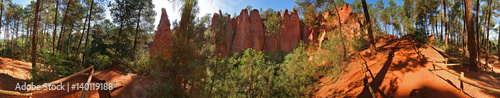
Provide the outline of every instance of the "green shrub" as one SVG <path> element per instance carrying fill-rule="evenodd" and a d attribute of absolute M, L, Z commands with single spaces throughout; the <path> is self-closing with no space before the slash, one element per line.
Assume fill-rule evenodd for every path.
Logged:
<path fill-rule="evenodd" d="M 277 91 L 273 91 L 273 84 L 276 64 L 274 62 L 266 61 L 266 56 L 261 52 L 257 52 L 251 49 L 247 49 L 242 56 L 234 60 L 230 63 L 228 62 L 224 63 L 230 65 L 222 65 L 226 68 L 218 70 L 217 71 L 227 72 L 226 69 L 231 67 L 231 65 L 235 64 L 238 66 L 232 69 L 226 77 L 219 80 L 217 86 L 212 89 L 216 90 L 214 92 L 217 97 L 271 97 Z M 221 61 L 227 61 L 226 59 Z"/>
<path fill-rule="evenodd" d="M 277 73 L 277 79 L 276 86 L 275 90 L 279 92 L 278 96 L 287 97 L 292 97 L 307 96 L 306 91 L 307 91 L 311 90 L 315 83 L 315 82 L 319 77 L 316 76 L 318 67 L 308 62 L 308 58 L 305 48 L 302 43 L 301 43 L 298 48 L 297 48 L 292 52 L 290 54 L 286 55 L 285 60 L 281 65 L 280 63 L 280 69 Z"/>
<path fill-rule="evenodd" d="M 96 68 L 96 70 L 103 70 L 112 64 L 111 59 L 108 55 L 103 55 L 99 53 L 94 53 L 96 54 L 92 54 L 92 56 L 88 58 L 90 59 L 88 60 L 90 64 L 93 64 Z"/>

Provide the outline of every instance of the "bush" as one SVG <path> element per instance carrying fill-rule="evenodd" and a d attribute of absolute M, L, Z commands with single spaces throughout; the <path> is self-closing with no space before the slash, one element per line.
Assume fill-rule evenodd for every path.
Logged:
<path fill-rule="evenodd" d="M 261 52 L 257 52 L 251 49 L 247 49 L 242 56 L 236 59 L 231 62 L 223 62 L 229 60 L 225 59 L 221 59 L 219 60 L 224 68 L 214 70 L 209 72 L 208 75 L 214 77 L 209 73 L 213 73 L 217 71 L 227 72 L 226 70 L 231 67 L 231 65 L 235 64 L 238 66 L 231 69 L 229 73 L 226 77 L 222 76 L 224 78 L 217 78 L 217 84 L 212 89 L 214 90 L 214 94 L 218 97 L 270 97 L 274 95 L 273 87 L 275 70 L 276 65 L 274 62 L 266 61 L 266 56 Z M 216 72 L 220 75 L 224 75 L 219 72 Z M 230 64 L 228 65 L 223 65 L 222 64 Z M 210 80 L 209 83 L 213 83 Z M 208 91 L 210 92 L 210 88 Z"/>
<path fill-rule="evenodd" d="M 357 51 L 366 49 L 368 47 L 368 43 L 367 45 L 368 41 L 364 38 L 362 38 L 366 35 L 365 33 L 361 33 L 361 35 L 359 36 L 354 36 L 353 39 L 354 42 L 352 46 L 354 49 L 355 50 Z"/>
<path fill-rule="evenodd" d="M 69 66 L 64 64 L 70 62 L 63 58 L 61 59 L 60 55 L 58 53 L 54 54 L 54 56 L 51 54 L 49 50 L 45 49 L 42 48 L 38 54 L 40 56 L 37 61 L 45 63 L 43 65 L 43 66 L 40 65 L 33 67 L 33 70 L 31 70 L 32 78 L 30 81 L 37 82 L 35 81 L 46 80 L 50 77 L 54 77 L 56 75 L 67 76 L 72 74 L 76 72 L 75 69 L 81 68 L 83 67 L 75 66 Z"/>
<path fill-rule="evenodd" d="M 92 56 L 88 58 L 90 59 L 88 60 L 90 64 L 94 64 L 94 65 L 96 68 L 96 70 L 103 70 L 112 64 L 111 59 L 108 55 L 103 55 L 99 53 L 94 53 L 96 54 L 92 54 Z"/>
<path fill-rule="evenodd" d="M 278 96 L 295 97 L 302 96 L 307 96 L 306 91 L 307 91 L 311 90 L 314 85 L 316 80 L 320 78 L 316 75 L 318 67 L 308 62 L 309 57 L 307 55 L 305 48 L 302 43 L 301 43 L 298 48 L 297 48 L 291 53 L 287 55 L 286 54 L 285 61 L 281 64 L 280 65 L 280 69 L 277 74 L 277 79 L 275 91 L 279 91 L 279 92 Z"/>

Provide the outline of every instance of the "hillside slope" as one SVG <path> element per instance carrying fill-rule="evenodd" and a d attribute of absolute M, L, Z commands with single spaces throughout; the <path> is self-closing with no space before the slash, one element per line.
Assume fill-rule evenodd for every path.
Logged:
<path fill-rule="evenodd" d="M 367 50 L 362 51 L 354 56 L 352 58 L 345 71 L 341 74 L 339 78 L 335 80 L 327 80 L 323 79 L 319 81 L 321 83 L 313 96 L 320 97 L 371 97 L 369 90 L 364 86 L 363 81 L 364 75 L 361 68 L 366 65 L 364 59 L 371 72 L 365 72 L 368 77 L 368 82 L 378 97 L 459 97 L 468 97 L 451 85 L 444 80 L 436 76 L 428 70 L 432 68 L 431 63 L 426 61 L 426 59 L 419 55 L 419 51 L 431 48 L 419 43 L 414 44 L 410 37 L 407 36 L 400 39 L 395 39 L 387 41 L 380 41 L 376 43 L 378 53 L 375 55 L 371 55 L 367 54 Z M 371 74 L 373 74 L 373 79 L 371 75 Z"/>

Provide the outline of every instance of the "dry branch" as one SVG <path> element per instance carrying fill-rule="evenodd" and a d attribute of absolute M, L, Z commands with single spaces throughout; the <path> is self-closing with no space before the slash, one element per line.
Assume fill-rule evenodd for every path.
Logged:
<path fill-rule="evenodd" d="M 90 73 L 89 77 L 87 81 L 87 84 L 84 85 L 86 86 L 90 86 L 88 84 L 89 84 L 91 80 L 95 69 L 92 69 Z M 87 89 L 83 89 L 85 90 L 82 92 L 81 98 L 85 98 L 86 92 L 87 94 Z M 87 87 L 89 88 L 91 87 Z"/>
<path fill-rule="evenodd" d="M 32 96 L 32 93 L 23 93 L 14 91 L 0 90 L 0 94 L 8 95 L 19 96 Z"/>

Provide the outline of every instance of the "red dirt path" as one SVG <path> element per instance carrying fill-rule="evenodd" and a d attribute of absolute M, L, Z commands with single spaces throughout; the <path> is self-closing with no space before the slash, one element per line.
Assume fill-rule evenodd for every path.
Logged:
<path fill-rule="evenodd" d="M 361 98 L 371 97 L 369 90 L 364 86 L 363 81 L 364 75 L 361 68 L 365 65 L 364 58 L 367 62 L 367 64 L 372 72 L 365 72 L 368 77 L 368 82 L 378 97 L 401 97 L 436 98 L 479 97 L 483 98 L 499 96 L 498 94 L 491 93 L 469 85 L 465 83 L 464 88 L 465 93 L 460 92 L 459 87 L 460 85 L 457 76 L 455 76 L 442 70 L 437 70 L 435 75 L 428 69 L 433 69 L 432 64 L 423 57 L 418 55 L 420 53 L 427 57 L 438 58 L 444 58 L 435 49 L 423 44 L 415 43 L 408 37 L 402 37 L 404 38 L 387 41 L 381 41 L 376 43 L 377 49 L 377 54 L 373 55 L 369 55 L 367 50 L 362 51 L 358 54 L 352 56 L 345 70 L 340 74 L 338 79 L 330 79 L 324 78 L 319 81 L 319 87 L 314 92 L 313 96 L 316 97 L 363 97 Z M 486 76 L 488 75 L 475 75 L 472 73 L 466 72 L 466 77 L 482 81 L 477 77 Z M 481 79 L 487 82 L 478 82 L 484 84 L 493 84 L 489 82 L 494 80 Z M 361 59 L 360 56 L 361 55 L 363 59 Z"/>
<path fill-rule="evenodd" d="M 136 98 L 141 98 L 149 96 L 146 90 L 147 83 L 149 83 L 145 77 L 141 76 L 131 73 L 127 73 L 114 66 L 112 66 L 106 70 L 96 71 L 94 72 L 93 77 L 91 83 L 114 83 L 113 87 L 114 89 L 110 91 L 106 90 L 89 90 L 86 94 L 86 98 L 107 98 L 111 97 L 125 98 L 129 97 Z M 12 60 L 8 58 L 4 58 L 0 57 L 0 89 L 3 90 L 16 91 L 15 88 L 17 83 L 22 84 L 32 77 L 30 77 L 29 70 L 25 67 L 31 67 L 31 63 L 16 60 Z M 64 91 L 54 90 L 47 90 L 37 91 L 33 93 L 33 98 L 71 98 L 80 97 L 83 91 L 81 90 L 74 90 L 70 89 L 69 91 L 65 90 Z M 79 75 L 72 79 L 63 82 L 63 85 L 67 86 L 68 81 L 70 85 L 78 83 L 86 83 L 89 72 Z M 4 95 L 0 94 L 0 98 L 26 98 L 21 96 L 12 96 Z M 16 90 L 19 92 L 26 92 L 22 91 Z M 41 83 L 34 83 L 37 84 L 43 84 Z M 21 66 L 21 68 L 15 66 Z"/>

